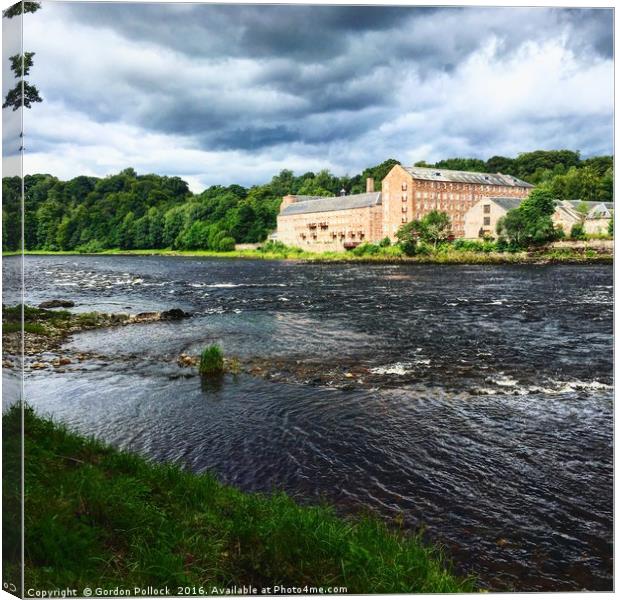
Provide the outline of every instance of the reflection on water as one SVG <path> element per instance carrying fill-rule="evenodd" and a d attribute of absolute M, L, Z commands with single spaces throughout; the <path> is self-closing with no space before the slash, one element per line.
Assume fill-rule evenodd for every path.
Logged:
<path fill-rule="evenodd" d="M 370 509 L 389 519 L 401 515 L 409 527 L 425 526 L 430 538 L 444 543 L 460 569 L 474 569 L 483 585 L 499 589 L 611 589 L 612 461 L 612 268 L 607 266 L 485 267 L 442 266 L 329 265 L 143 257 L 30 257 L 26 263 L 30 303 L 65 297 L 77 301 L 76 310 L 142 311 L 180 306 L 195 317 L 176 323 L 157 323 L 79 334 L 71 342 L 72 347 L 126 357 L 124 363 L 115 361 L 78 373 L 30 375 L 25 392 L 35 407 L 81 430 L 161 460 L 176 460 L 197 471 L 212 469 L 223 480 L 248 490 L 284 489 L 305 502 L 325 497 L 347 512 Z M 365 365 L 381 382 L 376 388 L 350 391 L 269 382 L 243 375 L 204 390 L 198 377 L 180 378 L 173 359 L 183 351 L 196 352 L 215 341 L 229 354 Z"/>

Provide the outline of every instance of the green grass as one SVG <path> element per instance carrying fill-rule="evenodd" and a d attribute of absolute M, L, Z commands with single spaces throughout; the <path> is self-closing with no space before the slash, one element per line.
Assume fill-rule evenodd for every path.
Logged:
<path fill-rule="evenodd" d="M 30 333 L 41 335 L 49 335 L 49 330 L 39 323 L 24 322 L 24 331 Z M 21 331 L 21 324 L 18 322 L 11 322 L 4 324 L 2 329 L 4 333 L 15 333 Z"/>
<path fill-rule="evenodd" d="M 210 475 L 195 475 L 172 465 L 151 463 L 135 455 L 116 450 L 70 432 L 26 408 L 25 415 L 25 532 L 26 588 L 103 587 L 170 586 L 172 595 L 177 593 L 177 586 L 274 586 L 345 586 L 349 593 L 432 592 L 474 591 L 473 580 L 454 577 L 446 568 L 438 551 L 425 545 L 419 537 L 388 529 L 381 521 L 369 517 L 351 520 L 336 516 L 332 509 L 324 506 L 302 507 L 281 492 L 271 495 L 248 494 L 219 483 Z M 14 408 L 3 415 L 4 460 L 8 466 L 19 463 L 19 446 L 20 412 Z M 5 581 L 15 578 L 18 536 L 9 536 L 5 553 Z M 5 486 L 5 505 L 16 510 L 18 486 Z"/>
<path fill-rule="evenodd" d="M 537 251 L 500 252 L 491 250 L 491 245 L 480 244 L 480 248 L 475 250 L 465 244 L 441 247 L 435 250 L 428 248 L 414 256 L 407 256 L 396 246 L 381 248 L 376 252 L 338 251 L 313 252 L 302 249 L 271 244 L 264 250 L 243 250 L 223 252 L 207 250 L 142 249 L 134 250 L 109 249 L 96 254 L 111 255 L 156 255 L 232 259 L 291 260 L 326 263 L 350 262 L 371 263 L 473 264 L 519 264 L 536 263 L 545 261 L 552 262 L 582 263 L 601 262 L 609 263 L 613 258 L 612 254 L 599 254 L 592 250 L 578 251 L 566 248 L 561 255 L 554 249 L 544 249 Z M 43 254 L 79 254 L 75 252 L 61 252 L 27 251 L 26 254 L 38 255 Z"/>
<path fill-rule="evenodd" d="M 201 354 L 199 368 L 199 374 L 206 376 L 212 376 L 221 375 L 224 370 L 224 357 L 221 348 L 217 345 L 210 345 L 203 350 Z"/>

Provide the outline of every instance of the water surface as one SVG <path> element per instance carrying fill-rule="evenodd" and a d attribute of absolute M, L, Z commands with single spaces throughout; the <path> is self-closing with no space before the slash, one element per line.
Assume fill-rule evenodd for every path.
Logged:
<path fill-rule="evenodd" d="M 96 257 L 27 257 L 26 264 L 27 298 L 31 304 L 55 298 L 72 298 L 78 311 L 136 312 L 181 307 L 195 316 L 179 323 L 160 323 L 81 333 L 68 344 L 74 349 L 114 355 L 115 360 L 94 362 L 79 372 L 29 374 L 26 391 L 30 403 L 79 430 L 157 459 L 178 461 L 196 472 L 213 470 L 221 480 L 248 490 L 284 489 L 305 503 L 325 498 L 344 512 L 372 511 L 388 521 L 402 518 L 411 529 L 423 526 L 429 539 L 443 543 L 459 571 L 474 571 L 485 588 L 527 590 L 612 589 L 612 266 L 311 265 L 288 262 L 206 260 L 183 257 Z M 174 361 L 181 352 L 196 352 L 212 341 L 220 343 L 228 355 L 307 361 L 348 369 L 359 364 L 381 378 L 375 387 L 344 390 L 335 387 L 277 383 L 246 375 L 226 378 L 219 387 L 206 389 Z"/>

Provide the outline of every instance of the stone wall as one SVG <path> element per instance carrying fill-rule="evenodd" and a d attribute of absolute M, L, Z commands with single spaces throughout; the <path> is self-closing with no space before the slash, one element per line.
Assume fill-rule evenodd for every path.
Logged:
<path fill-rule="evenodd" d="M 284 216 L 278 216 L 278 240 L 287 245 L 299 247 L 310 251 L 341 250 L 345 249 L 345 244 L 351 245 L 366 242 L 377 242 L 381 239 L 382 231 L 382 205 L 373 206 L 353 209 L 296 214 Z"/>
<path fill-rule="evenodd" d="M 484 236 L 497 237 L 496 230 L 497 223 L 508 211 L 491 200 L 486 201 L 483 198 L 467 211 L 464 217 L 464 222 L 463 237 L 467 239 L 479 239 L 482 228 Z"/>

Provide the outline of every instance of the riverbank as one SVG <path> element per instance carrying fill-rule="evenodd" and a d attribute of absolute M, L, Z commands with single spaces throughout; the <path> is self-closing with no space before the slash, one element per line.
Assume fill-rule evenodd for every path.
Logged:
<path fill-rule="evenodd" d="M 227 252 L 204 250 L 141 249 L 131 250 L 112 249 L 93 254 L 104 256 L 112 255 L 127 256 L 180 256 L 209 258 L 271 260 L 292 260 L 313 263 L 338 263 L 435 264 L 555 264 L 559 263 L 574 264 L 613 263 L 613 252 L 601 252 L 594 248 L 586 246 L 578 249 L 566 248 L 545 248 L 534 251 L 499 252 L 495 251 L 488 252 L 464 250 L 458 250 L 448 247 L 411 256 L 407 256 L 392 245 L 376 254 L 363 254 L 357 255 L 353 252 L 330 252 L 316 253 L 288 247 L 278 251 L 246 250 L 238 250 Z M 44 251 L 26 251 L 25 255 L 83 255 L 76 252 L 60 251 L 56 252 Z M 14 256 L 20 254 L 15 252 L 5 252 L 2 256 Z"/>
<path fill-rule="evenodd" d="M 26 589 L 102 588 L 169 587 L 169 595 L 179 595 L 179 587 L 197 587 L 190 595 L 214 594 L 213 589 L 252 586 L 260 591 L 272 586 L 343 588 L 349 593 L 442 593 L 475 591 L 472 581 L 455 577 L 444 567 L 441 554 L 423 543 L 419 536 L 410 536 L 371 517 L 342 519 L 326 506 L 300 506 L 284 494 L 265 495 L 245 493 L 217 482 L 210 474 L 194 475 L 174 465 L 155 464 L 80 436 L 26 409 L 25 418 L 26 535 Z M 3 417 L 5 465 L 18 465 L 20 425 L 20 411 L 13 407 Z M 5 550 L 5 581 L 18 580 L 18 572 L 9 548 Z M 18 492 L 9 487 L 6 494 Z"/>

